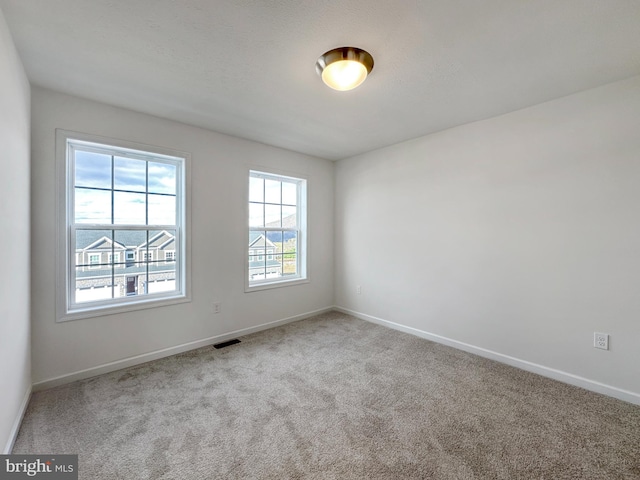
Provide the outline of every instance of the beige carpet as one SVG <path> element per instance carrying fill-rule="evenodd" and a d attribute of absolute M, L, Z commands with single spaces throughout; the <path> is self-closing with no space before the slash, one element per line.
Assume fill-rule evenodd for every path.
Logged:
<path fill-rule="evenodd" d="M 298 479 L 640 479 L 640 407 L 576 388 L 338 313 L 331 313 L 241 338 L 242 343 L 219 350 L 210 347 L 34 394 L 13 453 L 79 453 L 80 479 Z"/>

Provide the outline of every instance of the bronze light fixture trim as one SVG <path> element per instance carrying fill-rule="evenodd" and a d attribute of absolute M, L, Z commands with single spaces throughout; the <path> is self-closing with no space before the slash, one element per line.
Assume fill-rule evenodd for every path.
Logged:
<path fill-rule="evenodd" d="M 355 88 L 361 84 L 372 70 L 374 65 L 373 57 L 367 51 L 354 47 L 340 47 L 329 51 L 320 56 L 316 63 L 316 70 L 326 85 L 333 89 L 341 91 L 346 91 Z"/>

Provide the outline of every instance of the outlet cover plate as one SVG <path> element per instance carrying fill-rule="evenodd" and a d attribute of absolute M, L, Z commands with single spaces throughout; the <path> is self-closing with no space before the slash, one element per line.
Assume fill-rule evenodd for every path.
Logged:
<path fill-rule="evenodd" d="M 597 348 L 601 349 L 608 350 L 609 336 L 608 334 L 604 333 L 594 332 L 594 347 Z"/>

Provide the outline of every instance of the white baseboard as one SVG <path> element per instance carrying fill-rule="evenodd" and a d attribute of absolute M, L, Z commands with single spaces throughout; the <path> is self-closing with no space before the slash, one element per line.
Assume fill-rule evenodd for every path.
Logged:
<path fill-rule="evenodd" d="M 229 340 L 238 337 L 254 333 L 297 321 L 331 311 L 333 306 L 321 309 L 248 328 L 242 329 L 219 335 L 151 352 L 100 365 L 86 369 L 37 382 L 33 384 L 33 391 L 38 391 L 107 373 L 166 357 Z"/>
<path fill-rule="evenodd" d="M 19 410 L 11 430 L 6 446 L 5 446 L 3 454 L 7 455 L 11 453 L 19 432 L 20 427 L 30 400 L 32 391 L 32 387 L 29 387 L 26 391 Z"/>
<path fill-rule="evenodd" d="M 381 325 L 426 339 L 487 358 L 546 377 L 625 401 L 633 404 L 640 405 L 640 394 L 615 387 L 582 377 L 496 352 L 421 330 L 341 307 L 335 305 L 334 310 L 351 315 L 357 318 Z"/>

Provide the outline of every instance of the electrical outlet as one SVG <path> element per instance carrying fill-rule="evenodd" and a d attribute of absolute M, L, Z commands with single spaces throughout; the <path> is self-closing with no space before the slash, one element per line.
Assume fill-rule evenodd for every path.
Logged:
<path fill-rule="evenodd" d="M 213 308 L 214 314 L 220 314 L 221 312 L 221 303 L 219 302 L 217 302 L 213 304 Z"/>
<path fill-rule="evenodd" d="M 357 285 L 356 290 L 356 291 L 359 296 L 362 292 L 362 289 L 360 285 Z"/>
<path fill-rule="evenodd" d="M 594 347 L 597 348 L 601 349 L 608 350 L 609 336 L 608 334 L 604 333 L 602 333 L 594 332 Z"/>

